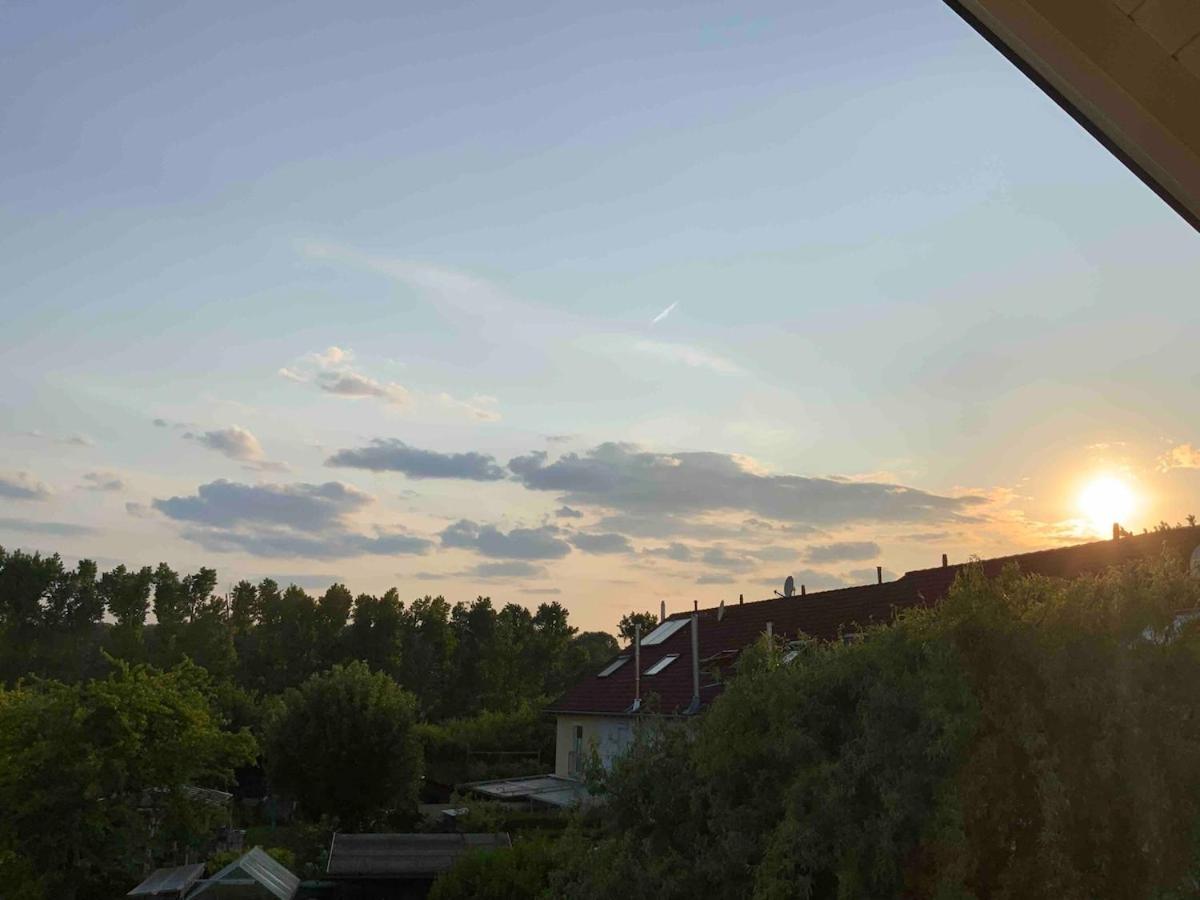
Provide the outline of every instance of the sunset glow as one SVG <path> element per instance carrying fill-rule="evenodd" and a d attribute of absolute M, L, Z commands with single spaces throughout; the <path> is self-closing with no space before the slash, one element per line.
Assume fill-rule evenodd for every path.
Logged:
<path fill-rule="evenodd" d="M 1079 509 L 1092 527 L 1098 532 L 1106 534 L 1114 522 L 1128 525 L 1127 521 L 1136 504 L 1134 493 L 1128 485 L 1119 479 L 1109 476 L 1101 476 L 1088 483 L 1079 496 Z"/>

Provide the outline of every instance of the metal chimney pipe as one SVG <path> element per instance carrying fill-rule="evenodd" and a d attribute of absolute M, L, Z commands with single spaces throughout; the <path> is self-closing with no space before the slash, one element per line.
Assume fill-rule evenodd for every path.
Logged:
<path fill-rule="evenodd" d="M 947 554 L 943 553 L 941 558 L 942 560 L 941 564 L 943 568 L 948 566 L 948 558 Z"/>
<path fill-rule="evenodd" d="M 806 595 L 806 585 L 802 583 L 801 586 L 801 590 L 800 592 L 802 597 Z"/>
<path fill-rule="evenodd" d="M 691 709 L 698 712 L 700 707 L 700 679 L 699 656 L 699 619 L 698 614 L 694 613 L 691 622 L 691 646 L 693 693 Z"/>
<path fill-rule="evenodd" d="M 666 618 L 666 614 L 665 599 L 660 602 L 660 622 L 664 622 Z"/>
<path fill-rule="evenodd" d="M 882 566 L 877 566 L 877 584 L 883 584 L 882 571 Z"/>
<path fill-rule="evenodd" d="M 641 676 L 640 657 L 641 633 L 641 624 L 635 625 L 634 642 L 635 684 L 635 694 L 634 707 L 640 706 L 640 680 Z"/>

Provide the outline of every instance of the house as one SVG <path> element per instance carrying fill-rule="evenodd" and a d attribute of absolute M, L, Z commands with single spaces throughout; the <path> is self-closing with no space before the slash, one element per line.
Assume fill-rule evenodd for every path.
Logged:
<path fill-rule="evenodd" d="M 719 696 L 740 653 L 767 632 L 782 638 L 848 639 L 860 626 L 891 621 L 899 610 L 935 603 L 946 595 L 963 565 L 950 565 L 944 556 L 941 567 L 908 572 L 896 581 L 817 592 L 807 592 L 755 602 L 727 604 L 669 616 L 640 640 L 640 646 L 625 648 L 605 666 L 570 689 L 547 710 L 557 719 L 556 765 L 553 777 L 559 784 L 581 779 L 585 763 L 593 751 L 606 768 L 628 747 L 638 722 L 650 714 L 685 716 L 701 713 Z M 1200 566 L 1200 527 L 1186 527 L 1130 537 L 1114 529 L 1115 539 L 980 561 L 984 573 L 992 578 L 1012 563 L 1024 572 L 1066 578 L 1100 571 L 1112 565 L 1169 552 Z"/>
<path fill-rule="evenodd" d="M 337 896 L 349 900 L 373 900 L 377 898 L 424 897 L 438 875 L 448 870 L 465 854 L 479 850 L 494 850 L 511 848 L 509 834 L 433 834 L 399 833 L 351 834 L 335 833 L 331 842 L 326 870 L 326 878 L 337 883 Z"/>

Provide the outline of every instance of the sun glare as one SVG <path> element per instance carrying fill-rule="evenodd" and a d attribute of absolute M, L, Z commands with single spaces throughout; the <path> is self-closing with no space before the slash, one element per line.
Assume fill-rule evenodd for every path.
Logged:
<path fill-rule="evenodd" d="M 1094 479 L 1084 488 L 1079 497 L 1079 508 L 1092 527 L 1101 534 L 1108 534 L 1113 523 L 1121 523 L 1127 526 L 1127 521 L 1135 506 L 1135 497 L 1128 485 L 1116 478 L 1105 476 Z"/>

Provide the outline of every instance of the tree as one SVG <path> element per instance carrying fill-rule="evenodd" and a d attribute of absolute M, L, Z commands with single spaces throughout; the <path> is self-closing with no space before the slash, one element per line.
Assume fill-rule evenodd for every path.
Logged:
<path fill-rule="evenodd" d="M 353 596 L 344 584 L 336 583 L 328 588 L 318 601 L 315 613 L 314 629 L 315 633 L 315 655 L 318 667 L 324 669 L 343 659 L 346 627 L 353 604 Z"/>
<path fill-rule="evenodd" d="M 560 865 L 561 852 L 558 845 L 545 838 L 518 839 L 511 848 L 471 853 L 458 862 L 451 870 L 438 878 L 429 894 L 430 900 L 509 900 L 513 898 L 533 898 L 556 896 L 547 893 L 552 872 Z"/>
<path fill-rule="evenodd" d="M 658 623 L 658 618 L 653 612 L 644 612 L 640 613 L 628 613 L 619 620 L 618 633 L 623 642 L 630 643 L 634 640 L 636 626 L 640 625 L 642 636 L 647 635 Z"/>
<path fill-rule="evenodd" d="M 144 633 L 145 621 L 149 606 L 150 591 L 153 580 L 153 572 L 148 566 L 136 571 L 127 571 L 124 565 L 119 565 L 110 571 L 103 574 L 99 583 L 99 590 L 108 611 L 116 619 L 111 634 L 111 642 L 114 655 L 128 661 L 140 661 L 144 656 Z"/>
<path fill-rule="evenodd" d="M 177 839 L 200 835 L 206 814 L 185 788 L 229 783 L 235 767 L 253 761 L 256 746 L 249 734 L 224 732 L 207 699 L 208 681 L 202 670 L 188 664 L 169 672 L 118 663 L 109 677 L 76 685 L 40 681 L 0 694 L 0 802 L 5 828 L 0 827 L 0 857 L 37 880 L 22 887 L 28 897 L 65 898 L 105 898 L 125 894 L 148 859 L 159 859 L 167 836 Z"/>
<path fill-rule="evenodd" d="M 364 662 L 356 661 L 311 678 L 285 694 L 283 708 L 268 725 L 265 742 L 267 771 L 274 788 L 296 799 L 303 811 L 312 817 L 333 816 L 341 829 L 367 828 L 377 824 L 400 825 L 414 817 L 422 760 L 420 746 L 413 729 L 416 706 L 414 697 L 383 673 L 372 673 Z"/>

